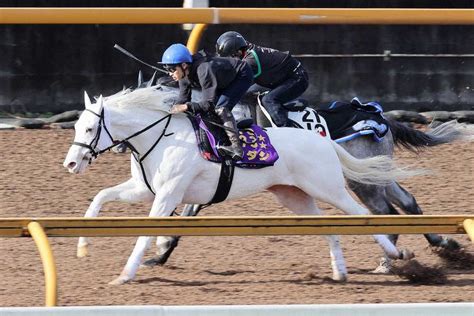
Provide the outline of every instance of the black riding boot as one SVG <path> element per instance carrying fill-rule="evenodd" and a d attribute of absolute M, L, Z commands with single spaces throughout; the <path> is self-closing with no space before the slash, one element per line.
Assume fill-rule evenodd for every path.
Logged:
<path fill-rule="evenodd" d="M 215 111 L 218 116 L 222 120 L 224 127 L 226 127 L 225 131 L 231 143 L 231 146 L 219 146 L 218 149 L 221 154 L 230 156 L 233 160 L 237 161 L 242 159 L 243 155 L 243 150 L 240 141 L 236 122 L 230 110 L 224 107 L 218 107 Z"/>
<path fill-rule="evenodd" d="M 274 103 L 270 104 L 264 104 L 264 107 L 270 116 L 273 123 L 275 125 L 278 127 L 290 127 L 288 117 L 288 110 L 284 109 L 282 105 Z"/>

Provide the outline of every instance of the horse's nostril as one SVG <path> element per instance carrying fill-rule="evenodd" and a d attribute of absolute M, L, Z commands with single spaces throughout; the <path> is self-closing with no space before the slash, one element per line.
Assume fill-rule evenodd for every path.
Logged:
<path fill-rule="evenodd" d="M 76 165 L 76 163 L 74 162 L 70 162 L 67 167 L 70 169 L 74 168 Z"/>

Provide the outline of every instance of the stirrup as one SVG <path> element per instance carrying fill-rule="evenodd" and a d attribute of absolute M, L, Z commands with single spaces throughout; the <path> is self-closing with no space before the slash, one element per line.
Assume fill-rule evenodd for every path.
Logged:
<path fill-rule="evenodd" d="M 236 152 L 234 148 L 231 146 L 219 146 L 221 145 L 217 146 L 217 149 L 221 155 L 224 155 L 229 156 L 235 161 L 237 161 L 242 160 L 243 156 L 243 151 L 241 151 L 241 153 Z"/>

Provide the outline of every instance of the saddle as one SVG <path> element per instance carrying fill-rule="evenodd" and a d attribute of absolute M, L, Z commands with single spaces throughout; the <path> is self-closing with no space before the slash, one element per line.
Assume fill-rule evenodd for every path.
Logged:
<path fill-rule="evenodd" d="M 317 110 L 318 114 L 322 116 L 325 120 L 331 133 L 331 138 L 338 142 L 342 142 L 350 140 L 362 135 L 373 135 L 374 140 L 378 142 L 385 136 L 388 131 L 389 124 L 383 115 L 383 110 L 380 104 L 373 102 L 363 103 L 356 97 L 349 103 L 339 101 L 335 101 L 327 107 L 322 107 Z"/>
<path fill-rule="evenodd" d="M 238 168 L 257 169 L 272 166 L 279 159 L 278 154 L 271 143 L 267 133 L 260 126 L 253 124 L 253 119 L 245 119 L 238 122 L 237 126 L 239 130 L 239 137 L 242 143 L 244 155 L 241 161 L 232 162 Z M 225 158 L 221 155 L 217 149 L 218 144 L 229 145 L 229 141 L 222 127 L 217 126 L 221 124 L 217 116 L 211 112 L 204 114 L 199 114 L 195 116 L 188 116 L 191 122 L 195 132 L 199 149 L 202 157 L 210 162 L 222 163 Z"/>
<path fill-rule="evenodd" d="M 306 100 L 302 99 L 296 99 L 282 105 L 288 112 L 288 120 L 291 125 L 289 126 L 296 128 L 309 130 L 314 131 L 324 137 L 330 136 L 329 130 L 324 118 L 320 115 L 315 110 L 311 108 Z M 263 105 L 262 98 L 267 92 L 257 94 L 257 101 L 262 111 L 269 120 L 272 121 L 269 114 Z M 271 126 L 275 126 L 273 123 L 273 121 Z"/>
<path fill-rule="evenodd" d="M 221 156 L 217 148 L 218 144 L 229 145 L 229 140 L 223 129 L 220 125 L 220 121 L 215 113 L 209 112 L 205 114 L 199 114 L 195 116 L 188 115 L 194 129 L 200 153 L 203 158 L 209 161 L 222 164 L 218 184 L 214 196 L 208 203 L 208 205 L 221 202 L 225 200 L 229 194 L 233 179 L 234 167 L 253 169 L 257 169 L 272 166 L 279 158 L 277 152 L 271 144 L 267 133 L 260 127 L 254 124 L 252 119 L 243 120 L 237 123 L 239 131 L 239 137 L 242 143 L 243 151 L 244 155 L 241 161 L 234 161 L 229 157 Z"/>
<path fill-rule="evenodd" d="M 355 96 L 350 103 L 335 101 L 328 106 L 324 106 L 316 109 L 311 108 L 306 100 L 302 99 L 293 100 L 282 105 L 288 112 L 288 118 L 292 127 L 314 131 L 325 137 L 331 137 L 331 139 L 339 143 L 347 141 L 363 135 L 373 135 L 373 139 L 379 143 L 389 130 L 389 125 L 383 114 L 382 106 L 376 102 L 363 103 Z M 264 109 L 262 99 L 268 91 L 264 92 L 259 92 L 257 96 L 257 101 L 266 117 L 271 120 L 269 113 Z"/>

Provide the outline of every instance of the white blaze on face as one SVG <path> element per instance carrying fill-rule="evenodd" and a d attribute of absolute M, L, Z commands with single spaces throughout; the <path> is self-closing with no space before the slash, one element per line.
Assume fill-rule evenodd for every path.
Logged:
<path fill-rule="evenodd" d="M 74 142 L 80 143 L 86 145 L 90 145 L 93 141 L 97 133 L 99 122 L 99 117 L 98 117 L 92 113 L 100 113 L 103 105 L 101 96 L 96 104 L 92 104 L 86 92 L 85 93 L 84 98 L 85 102 L 85 106 L 88 111 L 84 111 L 75 125 L 75 133 Z M 84 147 L 72 144 L 62 165 L 71 173 L 83 173 L 86 169 L 92 156 L 89 148 Z"/>

